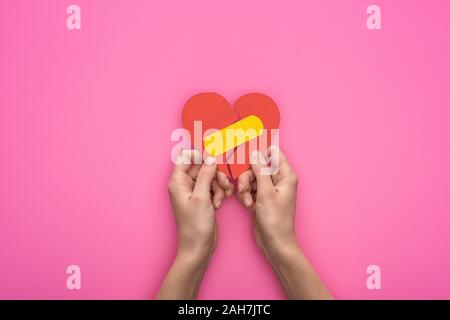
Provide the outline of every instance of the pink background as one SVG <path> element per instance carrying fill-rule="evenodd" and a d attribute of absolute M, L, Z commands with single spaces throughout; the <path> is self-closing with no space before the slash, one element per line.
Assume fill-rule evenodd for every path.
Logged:
<path fill-rule="evenodd" d="M 375 1 L 382 8 L 382 31 L 369 31 L 366 27 L 366 8 L 372 1 L 239 1 L 146 1 L 74 0 L 82 9 L 82 31 L 69 31 L 66 27 L 66 8 L 72 1 L 0 1 L 0 298 L 140 298 L 153 298 L 176 252 L 176 231 L 166 190 L 170 171 L 171 131 L 181 125 L 181 106 L 192 95 L 202 91 L 217 91 L 232 102 L 245 93 L 257 91 L 270 95 L 278 104 L 281 112 L 281 145 L 301 178 L 297 226 L 299 240 L 316 269 L 336 298 L 450 298 L 450 2 L 445 0 L 424 1 Z M 218 248 L 202 285 L 199 298 L 285 298 L 272 271 L 254 244 L 250 217 L 233 198 L 226 201 L 218 213 L 220 231 Z M 82 267 L 82 290 L 67 291 L 65 270 L 70 263 Z M 382 290 L 366 289 L 366 267 L 372 263 L 382 267 Z"/>

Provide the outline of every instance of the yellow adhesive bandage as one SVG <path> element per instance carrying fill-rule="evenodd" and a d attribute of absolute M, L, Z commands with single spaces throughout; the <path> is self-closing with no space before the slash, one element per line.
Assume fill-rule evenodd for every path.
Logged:
<path fill-rule="evenodd" d="M 259 117 L 252 115 L 240 120 L 205 137 L 204 144 L 205 149 L 211 156 L 215 157 L 227 152 L 242 144 L 247 142 L 263 134 L 263 123 Z"/>

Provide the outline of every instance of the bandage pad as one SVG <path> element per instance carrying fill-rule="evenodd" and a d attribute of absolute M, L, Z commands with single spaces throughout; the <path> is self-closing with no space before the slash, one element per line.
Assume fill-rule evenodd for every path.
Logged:
<path fill-rule="evenodd" d="M 250 151 L 257 149 L 263 151 L 271 144 L 271 129 L 278 129 L 280 118 L 278 108 L 271 98 L 259 93 L 253 93 L 242 96 L 235 103 L 233 108 L 222 96 L 216 93 L 201 93 L 190 98 L 185 105 L 182 114 L 182 126 L 190 132 L 192 147 L 217 158 L 218 164 L 218 169 L 223 172 L 231 179 L 236 179 L 245 171 L 250 168 Z M 201 121 L 201 129 L 199 125 Z"/>

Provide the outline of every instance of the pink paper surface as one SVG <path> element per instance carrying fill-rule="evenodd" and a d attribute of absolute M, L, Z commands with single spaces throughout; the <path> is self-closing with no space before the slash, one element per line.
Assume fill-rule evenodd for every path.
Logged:
<path fill-rule="evenodd" d="M 167 194 L 167 181 L 172 168 L 169 152 L 176 143 L 170 140 L 171 131 L 181 126 L 181 110 L 186 99 L 201 91 L 217 91 L 232 103 L 242 94 L 257 91 L 273 97 L 281 111 L 280 144 L 301 179 L 298 197 L 297 232 L 304 251 L 333 294 L 340 299 L 450 298 L 450 1 L 375 1 L 382 9 L 382 30 L 368 31 L 366 24 L 368 1 L 235 1 L 150 1 L 100 0 L 50 1 L 0 0 L 0 298 L 67 299 L 154 298 L 176 252 L 176 229 Z M 253 241 L 251 216 L 233 198 L 226 201 L 218 213 L 219 245 L 200 289 L 200 299 L 272 299 L 285 298 L 275 276 Z M 74 2 L 82 8 L 82 30 L 66 29 L 66 7 Z M 82 271 L 82 290 L 66 289 L 66 266 L 78 264 Z M 366 267 L 372 264 L 381 266 L 382 290 L 366 289 Z"/>

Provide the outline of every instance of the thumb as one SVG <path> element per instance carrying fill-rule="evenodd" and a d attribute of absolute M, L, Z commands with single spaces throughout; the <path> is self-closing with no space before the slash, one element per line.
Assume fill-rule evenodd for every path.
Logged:
<path fill-rule="evenodd" d="M 274 190 L 273 182 L 270 173 L 270 169 L 267 165 L 268 161 L 264 155 L 259 151 L 255 150 L 252 154 L 251 159 L 251 168 L 254 174 L 257 181 L 257 191 L 265 192 L 269 191 L 269 192 Z"/>
<path fill-rule="evenodd" d="M 217 168 L 216 159 L 212 157 L 208 157 L 204 162 L 201 167 L 197 176 L 196 182 L 193 193 L 202 194 L 207 194 L 209 197 L 212 182 L 215 177 Z"/>

